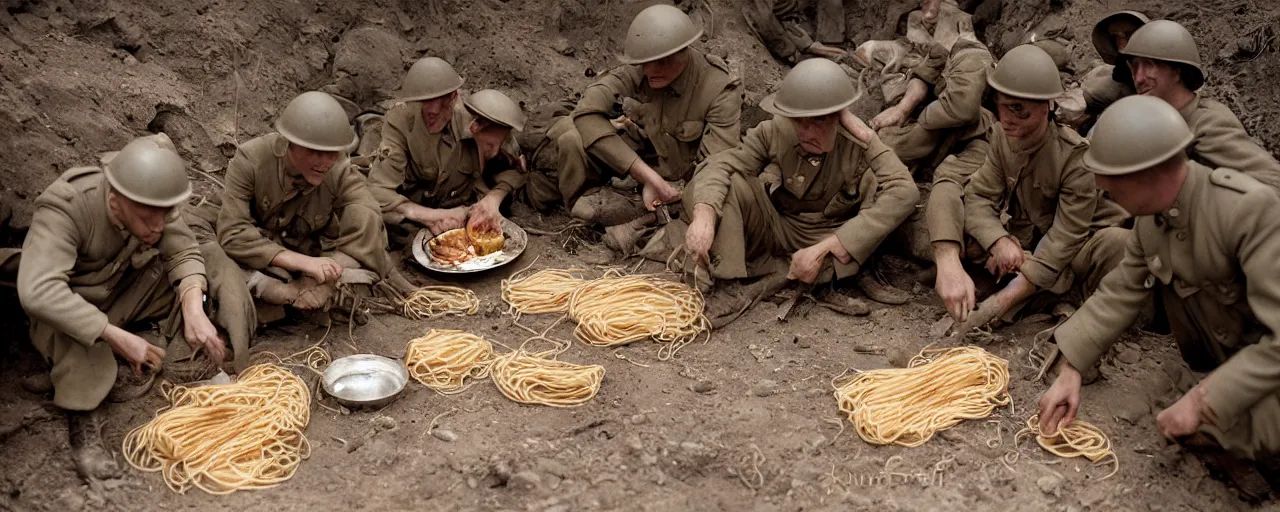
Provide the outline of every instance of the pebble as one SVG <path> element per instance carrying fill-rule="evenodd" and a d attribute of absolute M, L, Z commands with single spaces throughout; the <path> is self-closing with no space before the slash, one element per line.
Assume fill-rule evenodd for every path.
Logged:
<path fill-rule="evenodd" d="M 630 448 L 636 451 L 642 451 L 644 447 L 643 443 L 639 437 L 633 434 L 628 436 L 625 441 L 626 445 Z"/>
<path fill-rule="evenodd" d="M 646 453 L 642 454 L 640 458 L 642 463 L 649 466 L 655 465 L 658 461 L 658 457 L 652 454 Z"/>
<path fill-rule="evenodd" d="M 1140 351 L 1129 348 L 1126 347 L 1118 352 L 1117 357 L 1118 360 L 1126 364 L 1134 364 L 1138 362 L 1141 356 Z"/>
<path fill-rule="evenodd" d="M 542 483 L 541 477 L 535 472 L 526 470 L 511 475 L 507 482 L 507 487 L 510 488 L 523 491 L 533 491 L 540 487 Z"/>
<path fill-rule="evenodd" d="M 751 394 L 758 397 L 768 397 L 778 392 L 778 385 L 774 380 L 764 379 L 756 383 L 756 385 L 752 387 Z"/>
<path fill-rule="evenodd" d="M 1055 496 L 1059 495 L 1062 482 L 1062 478 L 1055 475 L 1046 475 L 1037 479 L 1036 484 L 1039 489 L 1046 494 L 1050 494 Z"/>
<path fill-rule="evenodd" d="M 805 349 L 811 348 L 811 341 L 807 338 L 801 338 L 797 337 L 795 340 L 795 344 L 800 348 Z"/>
<path fill-rule="evenodd" d="M 444 429 L 435 429 L 430 433 L 438 439 L 445 442 L 453 442 L 458 439 L 458 435 L 450 430 Z"/>
<path fill-rule="evenodd" d="M 1122 401 L 1119 405 L 1116 416 L 1120 419 L 1132 425 L 1136 425 L 1141 420 L 1150 413 L 1150 406 L 1144 397 L 1132 397 Z"/>
<path fill-rule="evenodd" d="M 709 393 L 715 390 L 715 385 L 711 381 L 703 380 L 699 380 L 692 385 L 690 389 L 695 392 L 705 394 Z"/>
<path fill-rule="evenodd" d="M 647 422 L 647 417 L 643 414 L 635 414 L 630 417 L 630 423 L 633 425 L 641 425 Z"/>

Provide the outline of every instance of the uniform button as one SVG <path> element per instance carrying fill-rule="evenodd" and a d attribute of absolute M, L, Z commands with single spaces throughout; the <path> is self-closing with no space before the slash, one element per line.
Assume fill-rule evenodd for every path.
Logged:
<path fill-rule="evenodd" d="M 1186 233 L 1182 231 L 1178 231 L 1175 235 L 1178 241 L 1185 241 L 1186 239 Z"/>
<path fill-rule="evenodd" d="M 1171 217 L 1175 218 L 1179 216 L 1180 212 L 1178 208 L 1175 207 L 1168 210 L 1168 215 Z"/>
<path fill-rule="evenodd" d="M 1155 283 L 1155 279 L 1154 276 L 1148 275 L 1145 280 L 1144 283 L 1144 287 L 1149 289 L 1153 287 Z"/>

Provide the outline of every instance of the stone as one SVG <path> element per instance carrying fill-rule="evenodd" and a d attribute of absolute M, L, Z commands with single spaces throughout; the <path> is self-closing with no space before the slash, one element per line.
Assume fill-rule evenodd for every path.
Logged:
<path fill-rule="evenodd" d="M 715 385 L 711 381 L 703 380 L 699 380 L 694 383 L 690 388 L 693 392 L 704 394 L 710 393 L 715 390 Z"/>
<path fill-rule="evenodd" d="M 625 440 L 625 444 L 630 448 L 638 452 L 643 450 L 644 446 L 642 440 L 636 435 L 632 434 L 627 436 Z"/>
<path fill-rule="evenodd" d="M 768 397 L 778 392 L 778 384 L 774 380 L 764 379 L 755 384 L 751 389 L 751 394 L 758 397 Z"/>
<path fill-rule="evenodd" d="M 651 466 L 656 464 L 658 461 L 658 457 L 652 454 L 645 453 L 640 456 L 641 462 L 645 465 Z"/>
<path fill-rule="evenodd" d="M 437 428 L 431 431 L 432 436 L 442 441 L 447 442 L 453 442 L 458 439 L 458 435 L 450 430 Z"/>
<path fill-rule="evenodd" d="M 804 349 L 812 348 L 810 347 L 812 346 L 811 341 L 807 337 L 805 338 L 795 337 L 794 342 L 797 347 Z"/>
<path fill-rule="evenodd" d="M 1117 404 L 1116 411 L 1116 417 L 1132 425 L 1135 425 L 1150 413 L 1150 405 L 1143 396 L 1128 395 Z"/>
<path fill-rule="evenodd" d="M 1126 347 L 1118 351 L 1117 358 L 1120 361 L 1125 364 L 1135 364 L 1140 360 L 1141 356 L 1140 350 L 1136 350 Z"/>
<path fill-rule="evenodd" d="M 1044 493 L 1050 495 L 1059 496 L 1062 484 L 1062 477 L 1055 475 L 1046 475 L 1037 479 L 1036 484 L 1039 489 Z"/>
<path fill-rule="evenodd" d="M 526 470 L 511 475 L 507 482 L 508 488 L 520 491 L 536 491 L 542 484 L 542 478 L 535 472 Z"/>
<path fill-rule="evenodd" d="M 633 415 L 629 418 L 631 425 L 641 425 L 647 422 L 647 417 L 643 414 L 637 414 Z"/>

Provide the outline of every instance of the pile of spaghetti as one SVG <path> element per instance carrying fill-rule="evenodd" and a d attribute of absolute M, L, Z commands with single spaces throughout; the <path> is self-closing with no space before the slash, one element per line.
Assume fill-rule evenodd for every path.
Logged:
<path fill-rule="evenodd" d="M 907 368 L 874 370 L 859 373 L 843 384 L 836 385 L 835 397 L 842 412 L 846 413 L 862 439 L 872 444 L 914 447 L 925 443 L 937 432 L 951 427 L 963 420 L 986 418 L 996 407 L 1009 404 L 1010 400 L 1007 390 L 1009 379 L 1007 361 L 976 347 L 959 348 L 926 350 L 911 360 Z"/>
<path fill-rule="evenodd" d="M 478 297 L 470 290 L 452 286 L 427 286 L 416 289 L 402 301 L 402 316 L 415 320 L 426 318 L 434 318 L 446 315 L 472 315 L 478 312 L 480 303 Z"/>
<path fill-rule="evenodd" d="M 310 447 L 304 435 L 310 416 L 310 391 L 302 380 L 284 368 L 273 364 L 260 364 L 246 369 L 235 383 L 194 388 L 175 386 L 164 393 L 172 405 L 149 422 L 129 432 L 123 443 L 123 455 L 132 466 L 146 472 L 161 472 L 166 483 L 174 492 L 183 493 L 194 487 L 215 495 L 228 494 L 240 490 L 271 488 L 292 477 L 301 461 L 309 457 Z"/>
<path fill-rule="evenodd" d="M 1027 426 L 1015 435 L 1015 443 L 1025 435 L 1034 435 L 1040 447 L 1053 454 L 1063 458 L 1084 457 L 1097 464 L 1110 455 L 1115 464 L 1113 470 L 1101 479 L 1109 478 L 1119 471 L 1119 459 L 1111 448 L 1111 443 L 1104 433 L 1094 425 L 1077 419 L 1066 425 L 1060 426 L 1053 437 L 1046 436 L 1041 432 L 1038 413 L 1027 420 Z"/>
<path fill-rule="evenodd" d="M 546 269 L 525 275 L 526 269 L 501 282 L 502 297 L 516 314 L 567 313 L 569 306 L 569 299 L 573 292 L 587 282 L 582 276 L 581 271 L 574 269 L 563 270 L 557 269 Z"/>
<path fill-rule="evenodd" d="M 554 360 L 555 350 L 531 354 L 522 348 L 497 357 L 490 368 L 491 378 L 500 391 L 510 399 L 519 403 L 545 405 L 555 407 L 570 407 L 583 404 L 595 396 L 599 390 L 605 371 L 604 367 L 597 365 L 580 365 Z"/>
<path fill-rule="evenodd" d="M 453 394 L 461 392 L 469 388 L 471 383 L 464 382 L 469 378 L 478 379 L 487 377 L 494 358 L 494 347 L 486 340 L 473 334 L 456 330 L 440 330 L 432 329 L 427 335 L 411 340 L 407 345 L 404 363 L 411 377 L 430 388 L 443 394 Z"/>
<path fill-rule="evenodd" d="M 587 282 L 575 290 L 569 298 L 568 307 L 569 316 L 576 321 L 575 336 L 584 343 L 599 346 L 617 346 L 649 338 L 664 344 L 659 353 L 660 359 L 668 359 L 681 347 L 692 341 L 700 334 L 709 331 L 710 324 L 704 314 L 704 299 L 697 290 L 681 283 L 669 281 L 650 275 L 608 276 Z"/>

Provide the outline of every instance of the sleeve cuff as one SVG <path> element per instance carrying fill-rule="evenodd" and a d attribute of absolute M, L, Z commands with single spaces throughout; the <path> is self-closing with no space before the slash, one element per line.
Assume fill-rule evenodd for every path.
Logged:
<path fill-rule="evenodd" d="M 1032 255 L 1025 259 L 1023 264 L 1019 269 L 1023 276 L 1034 285 L 1041 289 L 1052 289 L 1060 277 L 1061 271 L 1055 269 Z"/>
<path fill-rule="evenodd" d="M 75 322 L 83 327 L 65 333 L 70 336 L 78 342 L 88 347 L 94 345 L 100 338 L 102 333 L 106 328 L 109 323 L 107 315 L 99 310 L 94 309 L 89 318 L 82 322 Z"/>
<path fill-rule="evenodd" d="M 1000 227 L 985 228 L 975 229 L 970 232 L 971 236 L 983 247 L 984 251 L 989 253 L 991 249 L 1000 239 L 1010 235 L 1006 230 Z"/>
<path fill-rule="evenodd" d="M 1068 319 L 1054 331 L 1053 336 L 1061 353 L 1076 370 L 1083 371 L 1093 367 L 1110 348 L 1112 342 L 1102 342 L 1088 330 L 1088 324 L 1077 314 Z"/>
<path fill-rule="evenodd" d="M 169 271 L 169 279 L 170 283 L 177 283 L 191 277 L 198 277 L 203 281 L 206 271 L 203 262 L 197 261 L 187 261 L 179 264 Z"/>
<path fill-rule="evenodd" d="M 181 280 L 178 285 L 177 290 L 177 295 L 179 302 L 186 292 L 192 289 L 199 289 L 202 293 L 207 291 L 207 283 L 206 278 L 202 275 L 191 275 Z"/>

